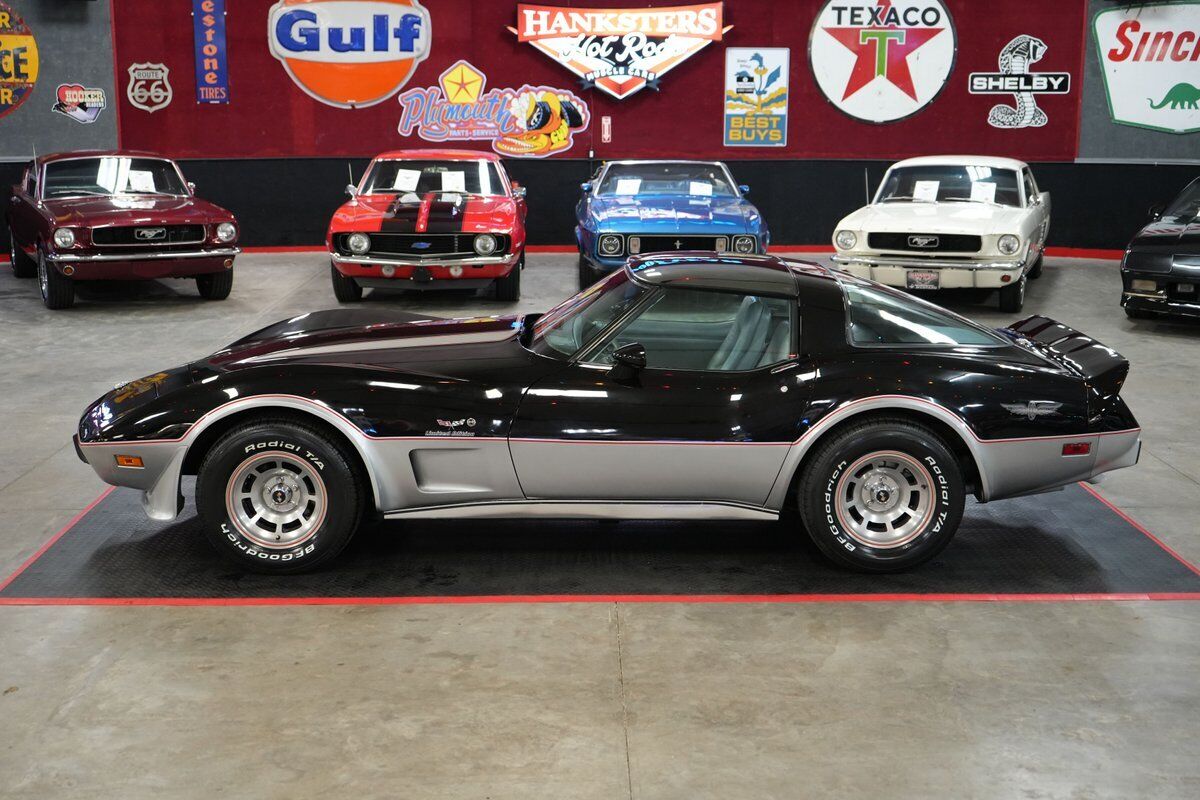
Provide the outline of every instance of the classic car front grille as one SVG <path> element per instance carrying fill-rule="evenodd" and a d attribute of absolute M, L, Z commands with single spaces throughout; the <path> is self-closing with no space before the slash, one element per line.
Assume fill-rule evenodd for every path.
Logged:
<path fill-rule="evenodd" d="M 106 227 L 92 229 L 92 242 L 97 246 L 155 246 L 203 243 L 206 233 L 204 225 L 190 224 L 186 225 L 153 225 Z"/>
<path fill-rule="evenodd" d="M 443 234 L 416 234 L 370 233 L 371 245 L 368 255 L 419 258 L 434 256 L 443 256 L 449 258 L 468 258 L 478 256 L 473 247 L 473 241 L 476 233 Z M 338 252 L 347 255 L 352 254 L 346 244 L 346 240 L 349 234 L 339 234 L 335 242 Z M 508 252 L 508 236 L 492 234 L 498 239 L 497 256 Z"/>
<path fill-rule="evenodd" d="M 666 252 L 694 250 L 726 252 L 731 249 L 729 236 L 708 236 L 682 235 L 672 236 L 658 235 L 654 236 L 638 235 L 629 235 L 628 240 L 628 250 L 631 255 Z"/>
<path fill-rule="evenodd" d="M 979 252 L 982 246 L 981 237 L 976 235 L 921 233 L 882 232 L 868 234 L 868 245 L 871 249 L 925 253 L 934 252 L 952 252 L 969 253 Z"/>

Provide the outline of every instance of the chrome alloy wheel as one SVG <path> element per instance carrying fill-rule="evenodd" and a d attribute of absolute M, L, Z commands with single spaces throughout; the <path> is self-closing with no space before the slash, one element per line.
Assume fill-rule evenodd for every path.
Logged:
<path fill-rule="evenodd" d="M 49 299 L 49 276 L 48 271 L 50 268 L 46 261 L 45 255 L 39 249 L 37 260 L 37 268 L 39 283 L 41 294 L 44 300 Z"/>
<path fill-rule="evenodd" d="M 226 490 L 226 508 L 229 518 L 241 534 L 256 544 L 269 549 L 289 549 L 304 543 L 316 533 L 325 517 L 327 493 L 322 479 L 307 463 L 290 453 L 270 451 L 255 455 L 240 464 L 230 477 Z"/>
<path fill-rule="evenodd" d="M 932 478 L 927 468 L 913 457 L 894 451 L 879 451 L 862 456 L 846 469 L 837 483 L 835 508 L 840 525 L 853 538 L 865 546 L 884 549 L 902 546 L 920 535 L 933 515 L 935 495 Z"/>

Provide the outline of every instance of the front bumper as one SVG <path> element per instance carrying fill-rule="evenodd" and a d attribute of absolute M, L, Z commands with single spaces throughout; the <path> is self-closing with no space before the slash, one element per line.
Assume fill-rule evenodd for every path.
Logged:
<path fill-rule="evenodd" d="M 1175 264 L 1169 272 L 1148 272 L 1131 270 L 1123 267 L 1121 272 L 1123 287 L 1121 306 L 1136 311 L 1154 312 L 1187 317 L 1200 317 L 1200 266 Z M 1148 291 L 1144 285 L 1138 291 L 1133 288 L 1133 282 L 1153 282 L 1154 291 Z"/>
<path fill-rule="evenodd" d="M 366 255 L 362 256 L 348 256 L 336 253 L 330 253 L 332 264 L 344 276 L 354 278 L 364 285 L 369 286 L 376 282 L 389 286 L 402 281 L 411 285 L 401 288 L 434 288 L 450 284 L 464 288 L 473 281 L 483 284 L 508 276 L 518 265 L 521 257 L 520 252 L 493 256 L 481 256 L 450 259 L 435 257 L 398 258 Z"/>
<path fill-rule="evenodd" d="M 881 255 L 844 255 L 839 253 L 832 256 L 832 260 L 838 268 L 855 276 L 891 286 L 903 288 L 907 286 L 907 276 L 910 271 L 935 271 L 939 273 L 939 289 L 978 288 L 997 289 L 1015 283 L 1024 275 L 1027 263 L 1026 258 L 1012 259 L 980 260 L 921 258 Z"/>
<path fill-rule="evenodd" d="M 77 433 L 73 438 L 73 444 L 78 457 L 90 466 L 103 481 L 112 485 L 133 488 L 142 492 L 142 507 L 149 518 L 157 520 L 170 520 L 175 518 L 182 509 L 184 500 L 180 490 L 180 478 L 186 447 L 182 442 L 164 441 L 116 443 L 82 443 Z M 139 468 L 122 467 L 117 465 L 116 455 L 139 457 L 144 465 Z"/>
<path fill-rule="evenodd" d="M 194 250 L 164 251 L 128 253 L 57 252 L 46 255 L 47 262 L 60 272 L 78 280 L 132 280 L 174 277 L 186 277 L 219 272 L 231 268 L 233 259 L 242 252 L 239 247 L 220 247 Z"/>

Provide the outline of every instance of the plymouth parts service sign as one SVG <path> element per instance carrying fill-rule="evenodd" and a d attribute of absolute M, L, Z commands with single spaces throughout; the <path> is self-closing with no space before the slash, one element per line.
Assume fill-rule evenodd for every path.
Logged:
<path fill-rule="evenodd" d="M 620 9 L 563 7 L 518 4 L 517 27 L 508 29 L 522 42 L 527 42 L 584 80 L 585 88 L 595 87 L 617 99 L 625 99 L 648 86 L 657 90 L 659 80 L 664 74 L 728 32 L 732 26 L 723 27 L 723 2 L 688 6 Z"/>
<path fill-rule="evenodd" d="M 360 108 L 376 104 L 390 98 L 406 84 L 418 65 L 429 53 L 431 32 L 429 12 L 416 0 L 279 0 L 268 13 L 268 40 L 272 55 L 280 61 L 293 81 L 310 96 L 326 104 L 343 108 Z"/>
<path fill-rule="evenodd" d="M 1200 130 L 1200 3 L 1138 5 L 1137 7 L 1105 9 L 1094 18 L 1094 34 L 1112 118 L 1116 123 L 1183 135 Z"/>
<path fill-rule="evenodd" d="M 835 107 L 852 117 L 871 123 L 889 123 L 911 116 L 930 104 L 944 87 L 953 68 L 956 54 L 956 35 L 949 12 L 941 0 L 829 0 L 818 15 L 810 36 L 810 57 L 813 74 L 822 93 Z"/>

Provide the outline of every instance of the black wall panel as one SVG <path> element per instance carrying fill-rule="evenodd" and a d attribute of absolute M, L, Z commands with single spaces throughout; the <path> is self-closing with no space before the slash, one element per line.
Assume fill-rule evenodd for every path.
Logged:
<path fill-rule="evenodd" d="M 242 226 L 242 242 L 247 245 L 321 245 L 330 215 L 345 198 L 344 187 L 350 181 L 348 163 L 357 181 L 367 164 L 367 159 L 255 159 L 251 160 L 187 160 L 180 162 L 188 178 L 196 183 L 201 195 L 235 212 Z M 1032 167 L 1041 187 L 1053 195 L 1051 246 L 1120 249 L 1144 221 L 1149 205 L 1168 200 L 1200 172 L 1200 165 L 1165 164 L 1039 163 Z M 873 191 L 889 163 L 885 161 L 730 161 L 736 181 L 751 186 L 750 196 L 769 222 L 775 243 L 829 245 L 836 221 L 865 202 L 864 174 Z M 531 244 L 572 244 L 577 186 L 592 174 L 598 162 L 559 160 L 505 162 L 511 176 L 528 187 L 530 213 L 528 225 Z M 0 176 L 7 202 L 7 187 L 20 177 L 21 163 L 0 163 Z"/>

